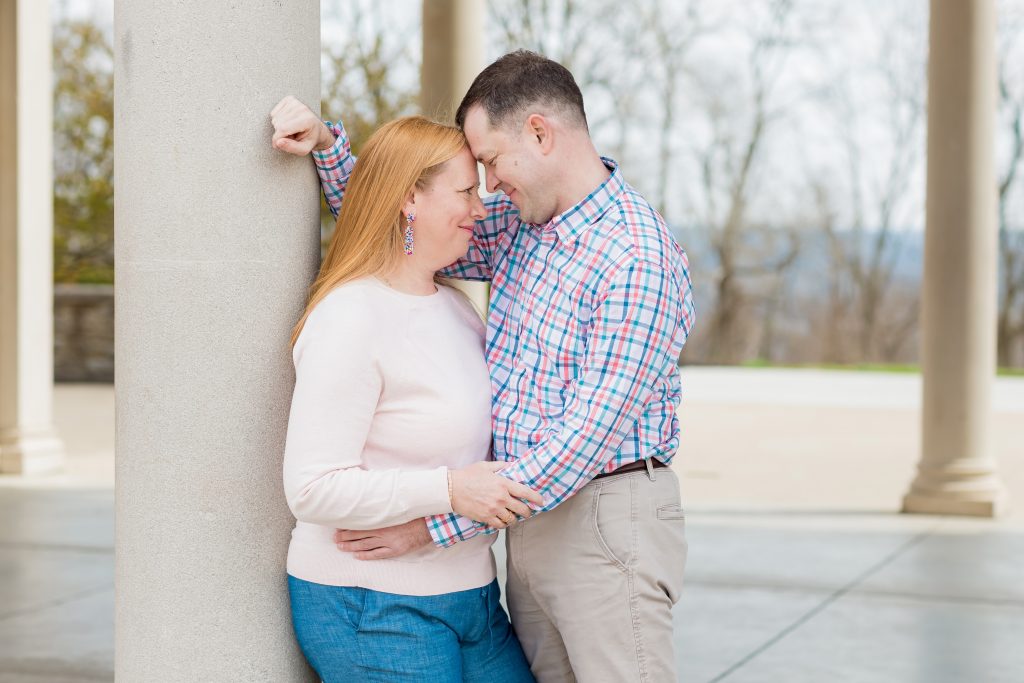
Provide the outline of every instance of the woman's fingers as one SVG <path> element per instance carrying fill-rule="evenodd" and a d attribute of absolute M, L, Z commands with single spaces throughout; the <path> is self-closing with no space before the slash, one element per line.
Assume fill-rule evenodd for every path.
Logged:
<path fill-rule="evenodd" d="M 509 480 L 497 473 L 509 464 L 504 462 L 484 461 L 475 463 L 463 469 L 451 471 L 453 509 L 458 513 L 496 529 L 503 529 L 515 522 L 517 517 L 528 518 L 532 513 L 528 502 L 536 507 L 543 507 L 544 500 L 540 493 L 520 483 Z"/>
<path fill-rule="evenodd" d="M 511 513 L 506 511 L 504 515 L 500 514 L 497 516 L 492 517 L 488 525 L 495 529 L 501 530 L 507 528 L 510 524 L 510 523 L 515 521 L 515 517 Z"/>
<path fill-rule="evenodd" d="M 518 499 L 511 498 L 504 503 L 509 512 L 519 517 L 528 518 L 532 515 L 532 510 L 525 503 Z"/>
<path fill-rule="evenodd" d="M 525 499 L 539 506 L 544 506 L 544 500 L 540 493 L 518 482 L 509 481 L 507 488 L 510 495 L 516 498 Z"/>

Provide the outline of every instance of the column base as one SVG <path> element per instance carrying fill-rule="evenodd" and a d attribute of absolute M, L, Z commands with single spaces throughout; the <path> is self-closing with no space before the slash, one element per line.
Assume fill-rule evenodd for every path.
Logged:
<path fill-rule="evenodd" d="M 906 513 L 969 516 L 993 518 L 1001 516 L 1009 510 L 1009 501 L 1005 491 L 998 489 L 990 492 L 983 497 L 975 496 L 964 498 L 961 493 L 939 491 L 919 492 L 912 491 L 904 496 L 901 512 Z"/>
<path fill-rule="evenodd" d="M 64 444 L 52 429 L 47 431 L 28 434 L 15 431 L 0 435 L 0 474 L 25 475 L 32 475 L 50 473 L 62 470 L 64 463 Z"/>

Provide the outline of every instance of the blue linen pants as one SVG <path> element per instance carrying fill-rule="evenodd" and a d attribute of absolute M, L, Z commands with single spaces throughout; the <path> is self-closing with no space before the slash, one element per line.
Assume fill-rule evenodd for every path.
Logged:
<path fill-rule="evenodd" d="M 451 683 L 486 681 L 490 683 L 533 683 L 534 679 L 506 614 L 499 603 L 500 591 L 497 581 L 480 588 L 432 596 L 407 596 L 354 587 L 330 586 L 308 582 L 288 575 L 288 581 L 294 629 L 301 649 L 324 683 L 336 683 L 348 681 L 394 683 L 405 681 Z"/>

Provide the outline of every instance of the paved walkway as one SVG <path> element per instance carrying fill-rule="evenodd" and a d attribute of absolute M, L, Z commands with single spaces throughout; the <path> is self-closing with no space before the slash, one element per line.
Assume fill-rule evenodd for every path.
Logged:
<path fill-rule="evenodd" d="M 909 375 L 785 370 L 690 368 L 684 370 L 683 447 L 675 468 L 682 476 L 691 545 L 687 590 L 676 611 L 681 681 L 742 683 L 859 682 L 1018 682 L 1024 680 L 1024 513 L 1024 378 L 1002 378 L 997 382 L 993 426 L 1002 476 L 1019 510 L 997 521 L 899 515 L 897 510 L 918 458 L 919 379 Z M 65 683 L 113 679 L 113 395 L 110 387 L 65 385 L 57 389 L 57 421 L 70 449 L 66 474 L 31 480 L 0 479 L 0 683 Z"/>

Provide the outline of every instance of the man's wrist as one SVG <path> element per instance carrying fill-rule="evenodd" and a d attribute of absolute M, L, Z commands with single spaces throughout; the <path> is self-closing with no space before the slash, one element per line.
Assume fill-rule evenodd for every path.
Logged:
<path fill-rule="evenodd" d="M 420 548 L 427 545 L 435 545 L 436 542 L 431 532 L 428 518 L 420 518 L 423 523 Z"/>
<path fill-rule="evenodd" d="M 424 518 L 425 527 L 431 543 L 436 547 L 441 548 L 445 548 L 454 544 L 456 539 L 454 539 L 445 534 L 442 524 L 443 520 L 450 517 L 451 513 L 447 514 L 439 515 Z"/>
<path fill-rule="evenodd" d="M 316 145 L 314 147 L 314 151 L 321 152 L 326 151 L 333 147 L 336 141 L 336 138 L 333 132 L 325 123 L 321 122 Z"/>

